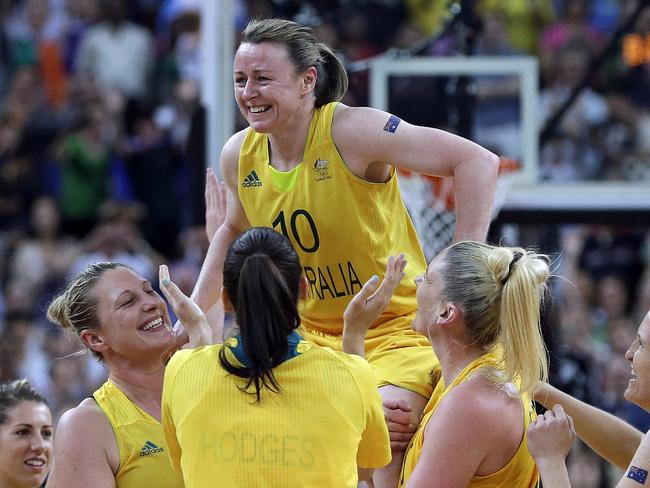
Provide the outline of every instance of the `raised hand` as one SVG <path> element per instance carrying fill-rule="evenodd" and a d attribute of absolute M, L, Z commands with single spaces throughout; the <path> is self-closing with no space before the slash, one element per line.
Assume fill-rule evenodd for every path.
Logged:
<path fill-rule="evenodd" d="M 379 285 L 379 278 L 374 276 L 364 284 L 362 288 L 353 298 L 344 312 L 343 349 L 346 352 L 363 356 L 365 355 L 364 341 L 367 330 L 377 319 L 387 307 L 394 292 L 404 276 L 404 270 L 407 263 L 402 253 L 396 259 L 393 255 L 389 257 L 385 276 L 383 282 Z"/>
<path fill-rule="evenodd" d="M 227 204 L 226 191 L 226 187 L 225 183 L 218 180 L 212 168 L 208 168 L 206 172 L 205 198 L 206 212 L 205 216 L 206 222 L 206 236 L 210 242 L 218 229 L 225 220 Z"/>
<path fill-rule="evenodd" d="M 538 464 L 548 460 L 563 463 L 576 437 L 576 434 L 572 417 L 565 413 L 561 405 L 556 404 L 552 410 L 548 410 L 542 415 L 538 415 L 536 419 L 528 426 L 527 436 L 528 448 L 531 454 Z"/>
<path fill-rule="evenodd" d="M 181 324 L 189 339 L 187 347 L 193 348 L 212 343 L 212 332 L 207 320 L 200 307 L 182 292 L 175 283 L 171 281 L 168 269 L 166 265 L 160 265 L 159 272 L 160 288 Z"/>

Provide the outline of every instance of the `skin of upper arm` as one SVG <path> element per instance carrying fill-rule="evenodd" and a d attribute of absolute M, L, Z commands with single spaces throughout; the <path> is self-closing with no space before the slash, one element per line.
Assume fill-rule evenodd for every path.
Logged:
<path fill-rule="evenodd" d="M 453 176 L 455 167 L 464 161 L 481 159 L 496 162 L 497 158 L 491 152 L 471 141 L 438 129 L 413 125 L 401 119 L 394 133 L 383 129 L 392 115 L 380 110 L 364 107 L 351 107 L 341 106 L 336 110 L 332 133 L 334 141 L 348 167 L 357 175 L 363 175 L 367 166 L 374 162 L 381 162 L 423 174 L 435 176 Z"/>
<path fill-rule="evenodd" d="M 616 486 L 616 488 L 638 488 L 650 484 L 650 476 L 648 476 L 648 472 L 650 472 L 650 438 L 646 433 L 630 464 L 624 473 L 622 478 Z M 645 470 L 645 476 L 647 477 L 643 483 L 634 479 L 628 477 L 633 466 L 637 474 L 636 477 L 640 480 L 643 476 Z"/>
<path fill-rule="evenodd" d="M 228 188 L 227 195 L 227 209 L 224 223 L 238 234 L 251 227 L 238 196 L 238 177 L 239 155 L 242 144 L 246 135 L 247 128 L 232 136 L 227 142 L 222 150 L 220 163 L 221 167 L 222 176 Z"/>
<path fill-rule="evenodd" d="M 54 463 L 47 484 L 47 488 L 83 488 L 91 486 L 95 488 L 115 488 L 115 479 L 109 458 L 111 452 L 117 455 L 117 447 L 113 432 L 107 419 L 99 407 L 86 406 L 82 405 L 66 412 L 61 418 L 58 424 L 55 436 Z"/>
<path fill-rule="evenodd" d="M 477 393 L 465 383 L 458 386 L 443 399 L 430 419 L 425 432 L 423 449 L 417 464 L 407 484 L 407 488 L 422 488 L 431 486 L 431 480 L 435 480 L 435 486 L 441 488 L 466 487 L 489 452 L 494 439 L 493 434 L 494 427 L 492 418 L 500 413 L 485 402 Z"/>

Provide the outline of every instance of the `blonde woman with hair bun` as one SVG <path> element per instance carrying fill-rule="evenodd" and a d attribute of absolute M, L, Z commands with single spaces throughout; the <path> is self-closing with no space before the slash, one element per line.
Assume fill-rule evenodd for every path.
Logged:
<path fill-rule="evenodd" d="M 463 487 L 482 488 L 504 486 L 511 488 L 536 487 L 538 480 L 537 468 L 526 444 L 526 428 L 536 415 L 529 395 L 536 384 L 547 377 L 547 356 L 540 328 L 540 307 L 550 274 L 547 257 L 522 248 L 493 246 L 473 241 L 462 241 L 441 252 L 428 266 L 425 273 L 416 279 L 417 312 L 411 328 L 430 339 L 433 351 L 440 361 L 441 376 L 407 449 L 399 482 L 399 487 Z M 407 440 L 411 434 L 398 407 L 408 410 L 408 406 L 392 405 L 387 417 L 392 442 Z M 347 341 L 348 352 L 354 352 L 356 346 Z M 346 330 L 350 337 L 359 331 Z"/>

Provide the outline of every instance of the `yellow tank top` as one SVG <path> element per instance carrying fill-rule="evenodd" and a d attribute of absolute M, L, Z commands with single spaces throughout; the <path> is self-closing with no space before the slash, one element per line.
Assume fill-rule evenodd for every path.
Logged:
<path fill-rule="evenodd" d="M 426 262 L 413 225 L 402 201 L 394 168 L 388 181 L 384 183 L 371 183 L 354 175 L 342 159 L 331 137 L 332 119 L 337 102 L 315 109 L 305 147 L 303 161 L 290 171 L 281 173 L 270 165 L 268 136 L 249 129 L 240 151 L 238 195 L 251 225 L 271 227 L 289 238 L 300 257 L 309 286 L 308 297 L 300 307 L 303 324 L 312 329 L 332 334 L 341 334 L 343 313 L 350 300 L 373 274 L 383 277 L 389 255 L 403 252 L 408 262 L 406 274 L 386 311 L 373 326 L 414 311 L 416 307 L 414 278 L 425 271 Z"/>
<path fill-rule="evenodd" d="M 357 467 L 367 468 L 384 466 L 390 462 L 390 441 L 375 377 L 369 364 L 361 358 L 327 348 L 315 347 L 294 334 L 289 337 L 290 355 L 272 370 L 282 391 L 274 393 L 262 388 L 260 403 L 255 403 L 255 397 L 241 390 L 247 382 L 227 372 L 220 364 L 218 358 L 220 349 L 225 347 L 230 362 L 247 364 L 245 352 L 237 338 L 229 338 L 225 344 L 177 351 L 166 368 L 162 399 L 162 417 L 172 463 L 181 467 L 188 487 L 261 488 L 357 488 Z"/>
<path fill-rule="evenodd" d="M 172 468 L 167 451 L 167 444 L 163 433 L 162 424 L 141 409 L 126 397 L 122 391 L 108 379 L 100 388 L 93 393 L 93 397 L 108 419 L 114 431 L 119 451 L 119 467 L 115 476 L 116 488 L 140 488 L 145 487 L 180 488 L 184 486 L 182 474 Z"/>
<path fill-rule="evenodd" d="M 420 424 L 409 445 L 404 459 L 399 484 L 399 488 L 405 487 L 419 460 L 423 447 L 425 429 L 438 404 L 448 392 L 461 383 L 467 380 L 476 371 L 486 366 L 497 367 L 498 359 L 494 352 L 480 357 L 469 364 L 446 389 L 442 381 L 439 381 L 429 401 L 424 410 Z M 481 476 L 475 475 L 468 486 L 472 488 L 498 488 L 502 487 L 515 488 L 533 488 L 538 486 L 538 474 L 535 463 L 528 450 L 526 436 L 524 435 L 517 451 L 507 464 L 499 470 L 488 475 Z M 524 414 L 524 434 L 530 422 L 535 418 L 535 411 L 531 400 L 526 394 L 521 397 Z"/>

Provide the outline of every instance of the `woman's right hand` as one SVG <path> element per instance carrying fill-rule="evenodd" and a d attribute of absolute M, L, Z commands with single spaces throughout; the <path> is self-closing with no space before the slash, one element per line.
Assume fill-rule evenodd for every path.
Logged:
<path fill-rule="evenodd" d="M 576 436 L 573 420 L 569 415 L 565 413 L 561 405 L 557 404 L 551 410 L 547 410 L 544 414 L 540 414 L 528 427 L 527 436 L 528 449 L 535 460 L 538 464 L 542 464 L 546 461 L 563 462 L 571 448 Z"/>
<path fill-rule="evenodd" d="M 206 234 L 209 242 L 211 241 L 219 227 L 221 226 L 225 219 L 227 206 L 226 189 L 225 183 L 218 180 L 216 175 L 212 169 L 208 168 L 206 172 L 205 200 L 206 210 L 205 218 L 206 220 Z"/>

